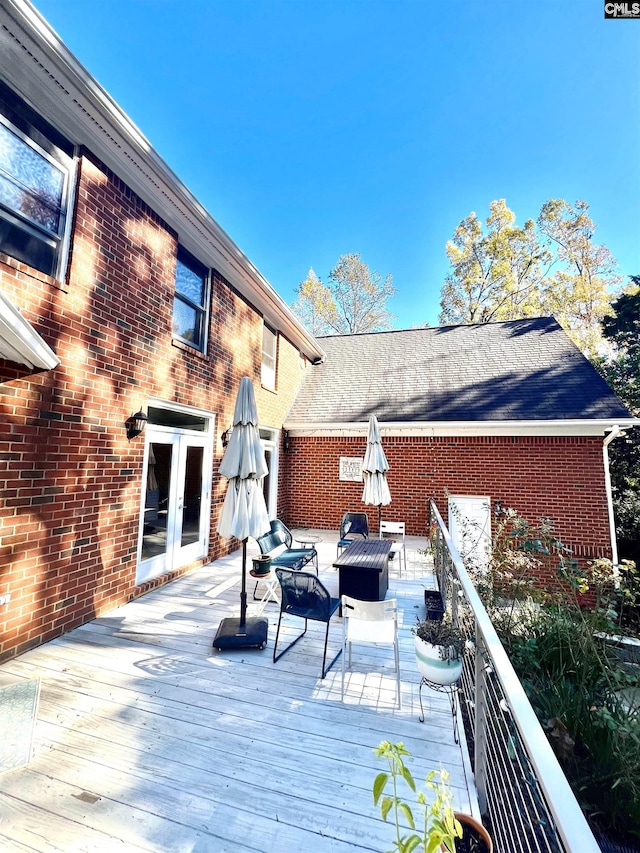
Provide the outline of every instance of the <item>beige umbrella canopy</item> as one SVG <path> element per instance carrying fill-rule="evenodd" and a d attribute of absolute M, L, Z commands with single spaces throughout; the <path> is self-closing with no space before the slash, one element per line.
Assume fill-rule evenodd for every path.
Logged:
<path fill-rule="evenodd" d="M 249 377 L 242 377 L 235 406 L 231 436 L 220 466 L 220 473 L 228 479 L 227 490 L 217 530 L 221 536 L 238 538 L 243 541 L 241 604 L 240 620 L 229 618 L 222 621 L 214 642 L 214 647 L 225 648 L 266 645 L 268 621 L 263 619 L 246 619 L 247 602 L 246 585 L 246 543 L 249 536 L 256 538 L 269 531 L 270 524 L 262 487 L 262 481 L 268 470 L 259 435 L 259 422 L 253 386 Z"/>
<path fill-rule="evenodd" d="M 378 507 L 378 529 L 380 528 L 381 512 L 381 506 L 391 504 L 391 497 L 387 480 L 386 473 L 389 469 L 389 465 L 382 447 L 380 430 L 376 415 L 371 415 L 369 421 L 367 444 L 363 465 L 363 474 L 364 486 L 362 500 L 365 504 L 373 505 Z"/>
<path fill-rule="evenodd" d="M 220 473 L 229 480 L 222 511 L 217 530 L 221 536 L 245 540 L 249 536 L 256 538 L 269 531 L 270 525 L 262 487 L 262 481 L 268 470 L 258 428 L 258 417 L 253 386 L 248 376 L 242 378 L 235 406 L 231 436 L 219 469 Z"/>

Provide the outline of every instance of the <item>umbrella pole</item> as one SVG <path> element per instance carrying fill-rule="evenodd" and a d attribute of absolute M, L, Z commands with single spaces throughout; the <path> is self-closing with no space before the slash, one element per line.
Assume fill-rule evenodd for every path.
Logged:
<path fill-rule="evenodd" d="M 381 538 L 381 504 L 379 504 L 378 507 L 378 524 L 379 538 Z"/>
<path fill-rule="evenodd" d="M 247 604 L 246 581 L 246 567 L 247 545 L 247 540 L 246 537 L 243 541 L 242 566 L 241 598 L 240 619 L 240 626 L 244 627 L 246 620 Z"/>

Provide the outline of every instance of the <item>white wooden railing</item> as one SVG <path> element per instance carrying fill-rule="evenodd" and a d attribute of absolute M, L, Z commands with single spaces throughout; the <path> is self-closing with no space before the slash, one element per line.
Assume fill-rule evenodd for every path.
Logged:
<path fill-rule="evenodd" d="M 466 632 L 474 651 L 466 653 L 460 688 L 460 700 L 468 736 L 473 745 L 472 761 L 481 811 L 491 831 L 496 853 L 599 853 L 600 849 L 561 768 L 457 551 L 435 504 L 432 500 L 430 506 L 434 535 L 434 561 L 440 589 L 451 608 L 453 618 Z"/>

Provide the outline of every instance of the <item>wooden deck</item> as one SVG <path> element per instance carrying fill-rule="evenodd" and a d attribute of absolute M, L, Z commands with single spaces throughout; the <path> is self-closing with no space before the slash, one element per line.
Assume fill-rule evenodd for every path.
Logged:
<path fill-rule="evenodd" d="M 428 564 L 416 551 L 425 540 L 408 540 L 408 570 L 400 581 L 396 558 L 391 567 L 388 597 L 398 596 L 401 613 L 402 709 L 395 708 L 395 679 L 391 651 L 386 649 L 354 650 L 354 673 L 348 674 L 346 702 L 340 700 L 341 661 L 320 681 L 322 626 L 311 623 L 307 636 L 274 666 L 272 652 L 278 613 L 274 603 L 265 608 L 270 624 L 268 649 L 214 653 L 211 643 L 221 617 L 239 613 L 240 552 L 201 569 L 0 667 L 0 672 L 42 679 L 33 759 L 29 765 L 0 776 L 0 850 L 5 851 L 150 851 L 311 853 L 390 850 L 393 826 L 383 823 L 373 805 L 371 790 L 374 777 L 381 768 L 372 751 L 382 740 L 403 741 L 414 756 L 411 766 L 417 780 L 442 763 L 451 773 L 458 808 L 476 813 L 475 792 L 465 749 L 455 745 L 447 698 L 424 688 L 425 724 L 419 723 L 418 676 L 413 659 L 412 626 L 418 613 L 423 614 L 423 588 L 434 585 Z M 318 531 L 325 541 L 319 546 L 321 580 L 337 595 L 338 572 L 330 566 L 335 556 L 335 533 Z M 329 650 L 340 648 L 342 622 L 335 618 L 330 631 Z M 291 620 L 290 636 L 301 622 Z"/>

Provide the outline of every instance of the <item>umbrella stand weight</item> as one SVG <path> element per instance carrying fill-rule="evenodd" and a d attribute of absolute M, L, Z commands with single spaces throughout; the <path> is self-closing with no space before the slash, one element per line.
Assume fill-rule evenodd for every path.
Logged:
<path fill-rule="evenodd" d="M 257 648 L 263 649 L 267 646 L 268 623 L 267 619 L 250 617 L 242 623 L 239 617 L 227 617 L 220 622 L 213 644 L 213 648 L 220 649 Z"/>

